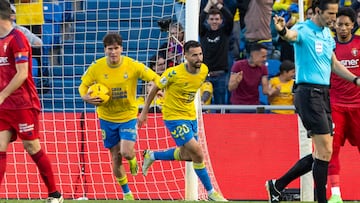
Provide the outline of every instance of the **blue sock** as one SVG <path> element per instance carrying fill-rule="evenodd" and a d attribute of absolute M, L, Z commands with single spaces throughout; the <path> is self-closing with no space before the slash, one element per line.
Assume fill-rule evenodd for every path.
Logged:
<path fill-rule="evenodd" d="M 116 177 L 117 181 L 121 187 L 123 191 L 124 195 L 125 193 L 129 193 L 130 191 L 128 184 L 128 181 L 127 176 L 125 176 L 121 178 L 117 178 Z"/>
<path fill-rule="evenodd" d="M 174 153 L 176 149 L 177 148 L 172 148 L 164 151 L 160 151 L 154 152 L 154 156 L 155 160 L 175 160 Z"/>
<path fill-rule="evenodd" d="M 205 163 L 193 163 L 193 165 L 195 172 L 204 186 L 207 191 L 212 191 L 213 189 L 213 187 L 211 183 L 210 178 L 208 174 L 207 170 L 205 166 Z"/>

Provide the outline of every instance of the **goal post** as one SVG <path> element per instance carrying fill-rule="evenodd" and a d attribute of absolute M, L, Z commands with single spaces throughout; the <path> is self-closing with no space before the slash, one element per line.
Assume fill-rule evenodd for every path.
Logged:
<path fill-rule="evenodd" d="M 194 0 L 192 1 L 187 1 L 185 5 L 185 26 L 185 39 L 186 41 L 193 40 L 198 40 L 198 28 L 199 23 L 198 21 L 199 17 L 198 17 L 200 2 L 199 0 Z M 185 200 L 194 200 L 198 199 L 198 192 L 197 188 L 198 184 L 198 179 L 193 168 L 192 162 L 186 162 L 186 166 L 185 171 L 186 171 L 185 188 Z M 195 101 L 198 118 L 198 129 L 200 129 L 200 125 L 204 124 L 203 123 L 199 121 L 199 115 L 201 118 L 201 105 L 199 105 L 200 101 L 200 95 L 198 90 Z"/>

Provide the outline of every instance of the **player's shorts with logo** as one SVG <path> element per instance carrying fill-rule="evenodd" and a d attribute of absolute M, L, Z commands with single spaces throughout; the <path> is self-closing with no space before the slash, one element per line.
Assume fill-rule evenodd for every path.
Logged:
<path fill-rule="evenodd" d="M 98 120 L 100 120 L 100 124 L 102 136 L 105 148 L 111 148 L 120 142 L 120 140 L 125 140 L 134 141 L 135 143 L 137 136 L 137 130 L 136 126 L 137 122 L 137 119 L 135 119 L 125 122 L 120 123 L 112 122 L 101 119 Z"/>
<path fill-rule="evenodd" d="M 39 111 L 35 109 L 21 109 L 19 110 L 0 110 L 0 131 L 8 130 L 12 132 L 11 142 L 16 140 L 18 135 L 22 140 L 31 140 L 38 139 L 39 137 Z"/>
<path fill-rule="evenodd" d="M 182 146 L 188 142 L 194 137 L 197 141 L 198 139 L 198 133 L 197 120 L 164 120 L 164 122 L 166 126 L 169 130 L 177 146 Z"/>

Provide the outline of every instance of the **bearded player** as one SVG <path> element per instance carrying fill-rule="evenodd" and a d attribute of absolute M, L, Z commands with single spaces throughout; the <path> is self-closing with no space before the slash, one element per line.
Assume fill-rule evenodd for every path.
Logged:
<path fill-rule="evenodd" d="M 228 201 L 214 190 L 205 165 L 204 159 L 204 155 L 202 151 L 201 146 L 197 141 L 198 137 L 198 129 L 197 125 L 195 105 L 194 101 L 196 93 L 204 82 L 208 73 L 208 67 L 203 62 L 203 55 L 200 43 L 193 41 L 189 41 L 184 44 L 185 58 L 187 62 L 178 65 L 167 69 L 162 75 L 159 82 L 158 80 L 155 86 L 151 89 L 149 94 L 145 101 L 144 107 L 138 119 L 139 128 L 146 120 L 150 105 L 155 96 L 160 89 L 165 89 L 164 102 L 162 111 L 164 122 L 177 146 L 163 151 L 157 151 L 145 150 L 144 155 L 144 160 L 142 170 L 144 176 L 146 176 L 149 168 L 155 160 L 167 160 L 192 161 L 195 172 L 204 186 L 208 193 L 208 199 L 212 201 Z"/>

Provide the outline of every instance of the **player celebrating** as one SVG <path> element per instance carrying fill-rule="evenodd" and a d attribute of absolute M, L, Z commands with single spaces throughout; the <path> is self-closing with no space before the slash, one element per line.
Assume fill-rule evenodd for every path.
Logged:
<path fill-rule="evenodd" d="M 340 188 L 340 178 L 339 180 L 340 166 L 339 157 L 340 147 L 344 145 L 346 138 L 351 145 L 358 147 L 359 153 L 360 151 L 360 100 L 360 89 L 349 82 L 332 73 L 331 78 L 330 98 L 331 104 L 333 121 L 335 125 L 334 129 L 333 152 L 329 165 L 328 176 L 332 195 L 328 202 L 331 203 L 342 203 Z M 356 13 L 349 7 L 344 7 L 339 9 L 335 26 L 336 32 L 336 44 L 335 53 L 340 62 L 354 74 L 360 76 L 360 36 L 353 36 L 351 32 L 353 28 L 356 17 Z"/>
<path fill-rule="evenodd" d="M 90 97 L 89 86 L 95 83 L 101 83 L 111 89 L 111 98 L 107 103 L 97 107 L 97 113 L 99 117 L 101 130 L 105 148 L 110 150 L 112 161 L 113 173 L 121 187 L 124 194 L 124 200 L 134 200 L 134 197 L 129 188 L 128 181 L 122 161 L 123 157 L 129 161 L 130 169 L 132 175 L 137 175 L 138 167 L 134 147 L 137 135 L 136 123 L 136 119 L 138 112 L 138 106 L 136 100 L 136 92 L 137 82 L 139 78 L 148 81 L 155 81 L 160 78 L 154 71 L 142 64 L 128 57 L 121 55 L 123 51 L 122 38 L 118 33 L 109 33 L 103 39 L 105 54 L 106 56 L 95 61 L 82 76 L 82 81 L 79 88 L 80 95 L 84 101 L 94 105 L 102 104 L 103 101 L 98 97 Z"/>
<path fill-rule="evenodd" d="M 12 12 L 8 1 L 4 0 L 0 0 L 0 82 L 0 174 L 0 184 L 4 177 L 6 168 L 7 160 L 6 151 L 9 143 L 14 141 L 19 137 L 21 138 L 25 149 L 36 164 L 43 180 L 48 190 L 48 197 L 46 202 L 51 203 L 63 203 L 63 198 L 56 188 L 56 185 L 50 161 L 46 154 L 41 148 L 39 137 L 39 123 L 40 101 L 37 94 L 34 82 L 32 78 L 32 54 L 29 42 L 21 31 L 14 29 L 11 17 Z"/>
<path fill-rule="evenodd" d="M 313 175 L 316 188 L 317 199 L 319 203 L 327 203 L 326 194 L 326 190 L 328 167 L 332 152 L 333 130 L 333 124 L 331 114 L 329 94 L 330 76 L 332 72 L 349 81 L 358 86 L 360 85 L 359 77 L 353 74 L 338 61 L 333 51 L 335 48 L 335 42 L 332 37 L 330 29 L 336 20 L 336 15 L 338 11 L 338 0 L 312 0 L 312 7 L 315 14 L 311 19 L 302 23 L 298 23 L 290 30 L 286 28 L 284 17 L 274 16 L 275 27 L 281 37 L 285 40 L 293 43 L 295 52 L 296 71 L 295 105 L 297 111 L 312 140 L 314 147 L 314 152 L 302 158 L 285 174 L 281 178 L 274 180 L 270 180 L 266 182 L 270 203 L 278 202 L 282 191 L 291 181 L 312 170 Z"/>
<path fill-rule="evenodd" d="M 164 102 L 162 111 L 165 124 L 169 130 L 178 147 L 169 149 L 165 151 L 154 152 L 150 150 L 144 150 L 144 160 L 142 168 L 143 175 L 146 176 L 151 165 L 155 160 L 177 160 L 192 161 L 196 173 L 199 178 L 208 192 L 208 199 L 214 201 L 228 201 L 214 190 L 204 163 L 204 156 L 201 147 L 197 141 L 197 132 L 198 134 L 195 106 L 194 101 L 196 93 L 205 80 L 208 73 L 208 68 L 203 62 L 203 55 L 200 43 L 193 41 L 187 41 L 184 45 L 186 63 L 182 63 L 177 66 L 169 68 L 162 74 L 161 78 L 151 90 L 147 98 L 143 109 L 139 117 L 138 125 L 140 128 L 146 120 L 150 105 L 159 89 L 165 89 Z"/>

